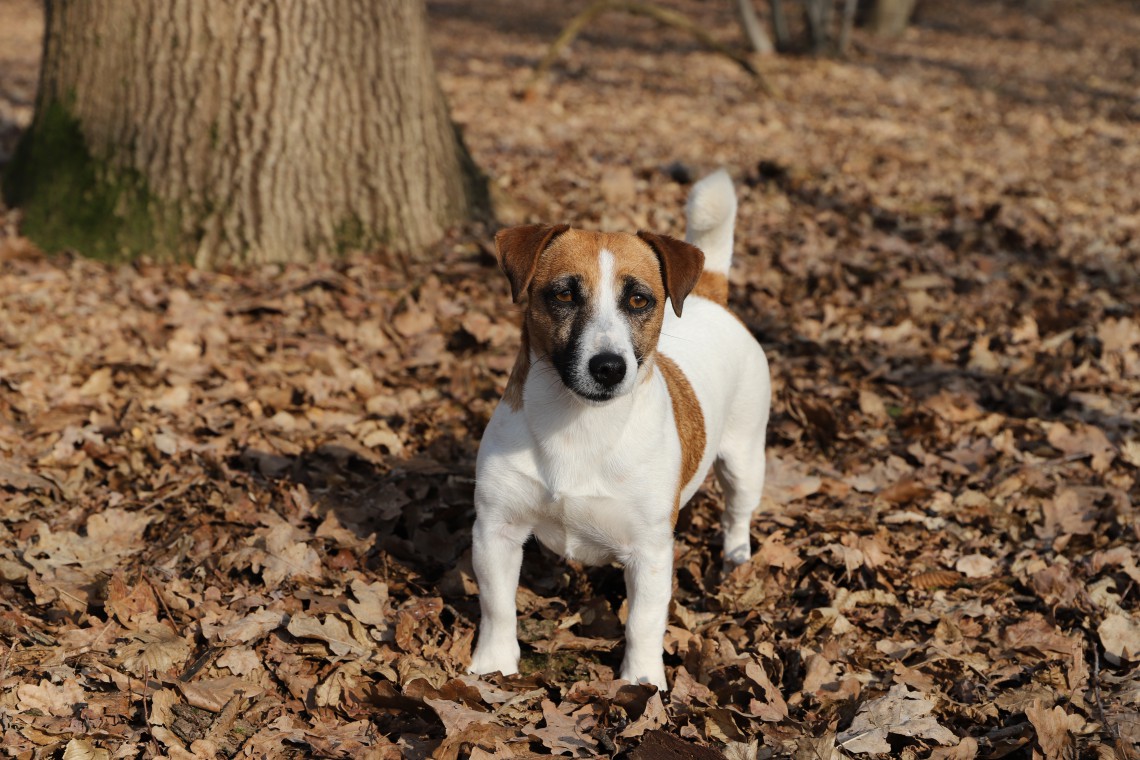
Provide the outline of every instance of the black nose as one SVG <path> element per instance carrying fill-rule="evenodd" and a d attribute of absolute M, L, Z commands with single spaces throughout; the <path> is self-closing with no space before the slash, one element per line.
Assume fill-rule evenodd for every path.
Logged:
<path fill-rule="evenodd" d="M 596 355 L 590 359 L 588 366 L 591 376 L 602 385 L 608 388 L 612 387 L 621 382 L 626 372 L 625 360 L 619 355 L 611 352 L 607 352 Z"/>

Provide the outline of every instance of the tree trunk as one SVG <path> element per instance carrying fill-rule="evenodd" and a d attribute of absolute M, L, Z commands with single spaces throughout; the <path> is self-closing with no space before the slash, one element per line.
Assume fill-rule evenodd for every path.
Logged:
<path fill-rule="evenodd" d="M 190 260 L 205 267 L 226 263 L 301 260 L 345 250 L 384 246 L 414 255 L 441 237 L 445 229 L 486 207 L 485 181 L 471 161 L 448 116 L 431 57 L 423 0 L 397 2 L 274 0 L 47 0 L 45 48 L 36 118 L 15 157 L 6 182 L 12 202 L 23 207 L 25 232 L 47 248 L 72 248 L 100 257 L 122 258 L 140 253 Z"/>
<path fill-rule="evenodd" d="M 898 37 L 902 35 L 908 25 L 915 6 L 916 0 L 876 0 L 873 7 L 870 28 L 875 35 L 886 37 Z"/>
<path fill-rule="evenodd" d="M 770 0 L 772 19 L 773 33 L 775 40 L 775 45 L 778 50 L 785 51 L 791 48 L 791 36 L 788 28 L 788 24 L 783 5 L 782 0 Z"/>
<path fill-rule="evenodd" d="M 746 37 L 753 51 L 761 55 L 770 55 L 774 53 L 775 49 L 770 39 L 765 31 L 753 5 L 753 0 L 736 0 L 737 14 Z"/>

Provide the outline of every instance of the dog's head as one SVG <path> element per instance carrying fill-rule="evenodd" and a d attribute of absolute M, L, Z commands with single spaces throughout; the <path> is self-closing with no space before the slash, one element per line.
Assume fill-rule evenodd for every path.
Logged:
<path fill-rule="evenodd" d="M 656 349 L 668 299 L 680 317 L 684 300 L 700 278 L 704 257 L 700 250 L 679 240 L 646 232 L 632 234 L 587 232 L 562 225 L 529 225 L 501 230 L 495 237 L 498 253 L 516 304 L 529 295 L 526 324 L 531 350 L 554 366 L 565 386 L 585 400 L 601 403 L 630 392 Z"/>

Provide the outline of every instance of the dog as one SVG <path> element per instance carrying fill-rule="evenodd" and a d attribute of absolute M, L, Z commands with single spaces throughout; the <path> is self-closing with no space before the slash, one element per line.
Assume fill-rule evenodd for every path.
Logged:
<path fill-rule="evenodd" d="M 737 202 L 731 178 L 722 169 L 694 185 L 686 207 L 686 241 L 644 231 L 634 234 L 589 232 L 562 225 L 527 225 L 501 230 L 494 240 L 515 304 L 526 299 L 521 348 L 502 398 L 483 436 L 477 458 L 473 557 L 482 617 L 469 672 L 514 674 L 520 659 L 516 618 L 516 595 L 524 544 L 531 536 L 562 556 L 588 564 L 622 563 L 629 598 L 625 654 L 619 677 L 667 689 L 662 648 L 673 585 L 673 533 L 679 510 L 692 497 L 713 466 L 724 493 L 724 564 L 730 569 L 751 557 L 750 521 L 762 493 L 771 390 L 767 357 L 748 329 L 726 307 Z"/>

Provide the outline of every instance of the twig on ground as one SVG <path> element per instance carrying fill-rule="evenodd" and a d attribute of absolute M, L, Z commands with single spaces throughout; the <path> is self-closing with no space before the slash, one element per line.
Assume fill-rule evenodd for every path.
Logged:
<path fill-rule="evenodd" d="M 242 692 L 232 696 L 214 720 L 204 738 L 217 744 L 224 742 L 226 734 L 230 731 L 236 719 L 245 700 Z"/>
<path fill-rule="evenodd" d="M 767 80 L 748 58 L 722 44 L 698 24 L 682 14 L 647 2 L 632 2 L 625 0 L 596 0 L 570 21 L 549 48 L 545 56 L 532 73 L 524 88 L 524 93 L 531 93 L 537 83 L 546 73 L 563 50 L 573 42 L 588 23 L 605 12 L 618 11 L 650 18 L 660 23 L 689 33 L 703 45 L 735 62 L 755 79 L 762 91 L 771 96 L 776 93 Z"/>
<path fill-rule="evenodd" d="M 1095 641 L 1090 640 L 1093 656 L 1092 683 L 1099 720 L 1104 728 L 1112 738 L 1114 753 L 1118 760 L 1129 760 L 1129 754 L 1120 735 L 1119 728 L 1108 719 L 1103 702 L 1099 681 L 1100 675 L 1099 652 Z"/>

